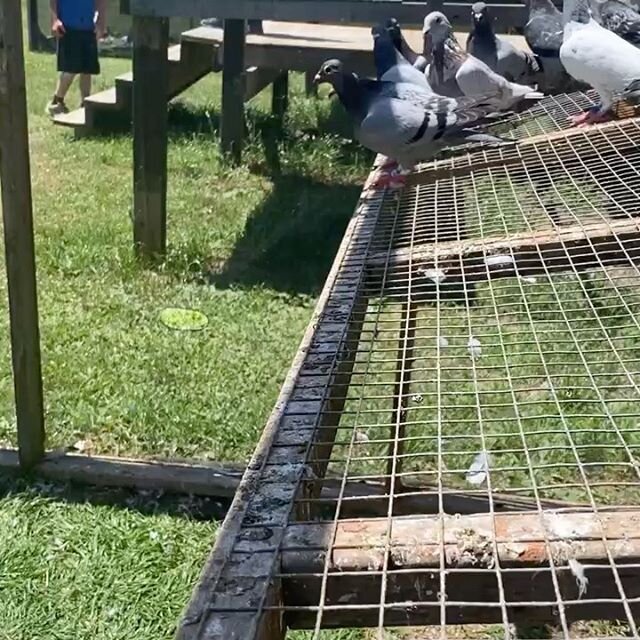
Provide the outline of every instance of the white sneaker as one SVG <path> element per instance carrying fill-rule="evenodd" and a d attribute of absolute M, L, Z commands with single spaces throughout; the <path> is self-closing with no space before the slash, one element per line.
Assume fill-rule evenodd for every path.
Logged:
<path fill-rule="evenodd" d="M 52 118 L 60 114 L 64 114 L 69 112 L 68 108 L 64 102 L 58 102 L 50 101 L 46 107 L 46 113 Z"/>

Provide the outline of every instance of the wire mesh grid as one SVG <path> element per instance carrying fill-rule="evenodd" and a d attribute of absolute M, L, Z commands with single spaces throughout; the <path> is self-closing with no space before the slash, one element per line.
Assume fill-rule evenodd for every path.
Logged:
<path fill-rule="evenodd" d="M 585 110 L 595 105 L 597 100 L 597 94 L 591 90 L 586 92 L 576 92 L 568 94 L 561 94 L 545 97 L 532 107 L 520 113 L 515 114 L 490 127 L 490 131 L 517 139 L 521 139 L 555 132 L 570 128 L 572 124 L 570 118 L 578 115 Z"/>
<path fill-rule="evenodd" d="M 478 152 L 421 166 L 401 192 L 364 192 L 290 379 L 250 468 L 225 534 L 227 561 L 207 610 L 219 623 L 233 613 L 280 630 L 259 638 L 284 637 L 284 626 L 308 630 L 299 638 L 334 638 L 328 628 L 369 627 L 367 638 L 406 638 L 395 627 L 430 624 L 417 638 L 459 638 L 450 625 L 484 623 L 477 637 L 528 637 L 522 625 L 553 623 L 557 638 L 639 638 L 640 594 L 640 272 L 640 121 L 629 120 L 556 138 Z M 578 625 L 582 619 L 609 621 Z"/>

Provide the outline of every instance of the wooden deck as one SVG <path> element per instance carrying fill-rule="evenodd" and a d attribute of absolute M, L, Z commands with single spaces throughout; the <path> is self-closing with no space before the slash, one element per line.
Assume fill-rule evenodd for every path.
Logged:
<path fill-rule="evenodd" d="M 262 68 L 285 69 L 296 71 L 315 72 L 322 62 L 331 57 L 339 58 L 355 71 L 364 74 L 372 74 L 376 72 L 373 66 L 371 27 L 300 23 L 275 21 L 263 21 L 264 34 L 247 34 L 245 45 L 245 63 Z M 223 39 L 223 32 L 222 28 L 199 27 L 182 34 L 183 41 L 222 47 Z M 422 47 L 422 32 L 417 29 L 404 29 L 405 38 L 414 49 L 420 51 Z M 517 35 L 504 36 L 519 48 L 528 49 L 524 37 Z M 457 32 L 456 36 L 462 46 L 466 44 L 467 32 Z"/>

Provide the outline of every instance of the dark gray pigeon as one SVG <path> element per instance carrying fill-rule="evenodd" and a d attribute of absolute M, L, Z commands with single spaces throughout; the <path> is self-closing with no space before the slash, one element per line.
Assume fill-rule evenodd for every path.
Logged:
<path fill-rule="evenodd" d="M 560 60 L 560 49 L 563 39 L 563 19 L 562 14 L 551 0 L 529 0 L 529 19 L 523 30 L 524 37 L 529 47 L 536 57 L 541 70 L 535 79 L 539 89 L 545 93 L 568 93 L 572 91 L 585 90 L 588 86 L 571 77 L 566 71 Z"/>
<path fill-rule="evenodd" d="M 395 45 L 392 35 L 385 25 L 379 25 L 372 28 L 372 34 L 374 42 L 373 50 L 377 79 L 383 81 L 412 83 L 422 87 L 426 90 L 431 90 L 425 74 L 409 62 Z"/>
<path fill-rule="evenodd" d="M 633 8 L 624 2 L 617 0 L 605 0 L 601 2 L 598 0 L 594 0 L 597 9 L 595 18 L 597 18 L 599 13 L 599 21 L 603 26 L 621 37 L 635 46 L 640 47 L 640 14 Z"/>
<path fill-rule="evenodd" d="M 333 59 L 324 62 L 315 78 L 316 83 L 330 83 L 345 109 L 354 121 L 355 137 L 362 145 L 395 161 L 405 170 L 411 169 L 418 162 L 432 159 L 436 153 L 444 147 L 467 143 L 502 144 L 514 144 L 471 128 L 486 121 L 487 117 L 496 110 L 494 105 L 482 99 L 452 99 L 437 95 L 414 84 L 402 82 L 397 83 L 359 78 L 356 74 L 345 71 L 340 60 Z M 388 186 L 401 183 L 396 173 L 380 173 L 375 186 Z"/>
<path fill-rule="evenodd" d="M 421 54 L 416 53 L 407 42 L 402 33 L 401 28 L 398 22 L 395 18 L 391 18 L 386 22 L 386 27 L 396 48 L 407 61 L 413 66 L 424 72 L 426 69 L 428 62 L 426 58 Z"/>
<path fill-rule="evenodd" d="M 529 83 L 540 70 L 539 64 L 533 55 L 519 49 L 506 40 L 497 36 L 493 28 L 493 19 L 487 5 L 483 2 L 477 2 L 472 5 L 472 28 L 466 43 L 466 49 L 468 53 L 481 60 L 492 69 L 510 81 L 520 83 Z"/>

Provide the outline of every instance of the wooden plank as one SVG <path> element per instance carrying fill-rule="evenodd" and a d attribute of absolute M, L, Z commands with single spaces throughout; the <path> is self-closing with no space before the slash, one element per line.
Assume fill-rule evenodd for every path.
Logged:
<path fill-rule="evenodd" d="M 372 56 L 371 27 L 362 27 L 264 21 L 264 34 L 259 35 L 251 34 L 246 35 L 245 60 L 246 65 L 264 68 L 316 72 L 325 60 L 332 57 L 341 59 L 348 69 L 364 75 L 375 75 L 375 69 Z M 181 34 L 183 41 L 218 46 L 222 43 L 223 29 L 200 27 Z M 412 29 L 405 29 L 404 34 L 410 45 L 417 50 L 422 49 L 422 34 L 420 30 Z M 527 49 L 526 41 L 520 36 L 505 36 L 517 46 Z M 467 36 L 466 32 L 455 34 L 463 47 Z"/>
<path fill-rule="evenodd" d="M 48 452 L 42 461 L 30 471 L 37 476 L 51 481 L 113 487 L 127 487 L 191 495 L 230 498 L 234 496 L 245 470 L 241 465 L 221 464 L 199 460 L 148 460 L 103 456 L 92 456 L 68 452 Z M 342 495 L 341 513 L 345 517 L 381 517 L 387 514 L 389 496 L 383 484 L 366 482 L 348 482 L 343 490 L 341 478 L 328 477 L 323 480 L 320 498 L 322 506 L 333 508 Z M 419 482 L 419 478 L 406 476 L 407 486 L 395 489 L 406 493 L 396 496 L 394 512 L 398 515 L 411 515 L 439 512 L 439 500 L 436 487 Z M 443 497 L 443 506 L 446 513 L 476 513 L 490 511 L 487 496 L 448 490 Z M 537 504 L 531 499 L 505 494 L 493 493 L 495 512 L 537 510 Z M 0 449 L 0 474 L 19 474 L 21 470 L 18 451 L 13 449 Z M 549 508 L 581 507 L 580 505 L 559 501 L 543 501 L 542 506 Z"/>
<path fill-rule="evenodd" d="M 129 487 L 148 490 L 161 490 L 171 493 L 180 493 L 227 498 L 233 498 L 243 472 L 241 467 L 226 466 L 200 461 L 177 461 L 145 460 L 99 456 L 90 456 L 79 454 L 50 452 L 33 470 L 36 475 L 56 482 L 70 482 L 109 487 Z M 18 471 L 16 452 L 11 450 L 0 450 L 0 469 L 4 472 Z"/>
<path fill-rule="evenodd" d="M 394 272 L 387 276 L 388 285 L 393 286 L 396 279 L 406 279 L 406 269 L 411 261 L 414 270 L 435 267 L 443 271 L 447 278 L 461 277 L 463 272 L 466 281 L 482 281 L 488 278 L 538 275 L 569 270 L 579 270 L 640 262 L 640 219 L 634 218 L 605 222 L 589 223 L 532 232 L 519 233 L 506 237 L 491 237 L 483 239 L 469 239 L 447 243 L 418 245 L 410 249 L 400 249 L 372 254 L 368 259 L 372 282 L 376 281 L 387 263 Z M 510 261 L 492 265 L 486 263 L 487 256 L 509 256 Z"/>
<path fill-rule="evenodd" d="M 272 105 L 272 114 L 281 121 L 284 119 L 288 106 L 289 77 L 287 70 L 281 72 L 273 82 Z"/>
<path fill-rule="evenodd" d="M 245 39 L 245 22 L 241 20 L 225 20 L 223 53 L 224 59 L 222 97 L 221 145 L 223 152 L 228 153 L 235 162 L 239 162 L 241 158 L 244 130 L 245 63 L 244 53 Z"/>
<path fill-rule="evenodd" d="M 35 257 L 28 130 L 21 11 L 22 2 L 0 2 L 0 172 L 2 187 L 2 201 L 13 371 L 20 463 L 26 470 L 40 461 L 44 452 L 45 438 Z"/>
<path fill-rule="evenodd" d="M 440 8 L 440 2 L 422 3 L 397 0 L 323 0 L 319 2 L 312 0 L 252 0 L 244 2 L 236 0 L 130 0 L 129 12 L 139 15 L 173 17 L 188 16 L 196 18 L 205 18 L 214 15 L 221 18 L 262 19 L 305 22 L 370 23 L 394 17 L 402 23 L 420 25 L 426 13 L 436 7 Z M 528 13 L 525 4 L 490 4 L 495 21 L 499 29 L 523 27 L 528 18 Z M 444 2 L 441 8 L 453 23 L 468 25 L 472 2 Z"/>
<path fill-rule="evenodd" d="M 363 245 L 368 242 L 375 227 L 381 199 L 360 200 L 352 218 L 289 374 L 236 495 L 178 630 L 178 640 L 250 640 L 284 638 L 282 614 L 276 609 L 264 608 L 281 601 L 280 583 L 272 578 L 279 558 L 278 547 L 304 478 L 309 478 L 309 453 L 317 434 L 316 424 L 323 416 L 324 401 L 295 401 L 300 380 L 314 370 L 329 390 L 335 388 L 335 378 L 341 375 L 337 364 L 344 361 L 343 355 L 348 346 L 347 336 L 355 316 L 353 312 L 364 267 Z M 255 562 L 246 562 L 247 549 L 255 551 L 258 545 L 266 551 L 255 557 Z M 351 265 L 349 279 L 340 272 L 345 260 Z M 326 326 L 337 339 L 327 342 L 327 331 Z M 293 435 L 299 445 L 284 444 Z"/>
<path fill-rule="evenodd" d="M 168 71 L 167 53 L 169 32 L 169 20 L 134 16 L 133 24 L 134 42 L 133 66 L 134 78 L 133 96 L 134 180 L 134 244 L 139 256 L 153 259 L 164 254 L 166 250 L 167 143 Z"/>
<path fill-rule="evenodd" d="M 557 596 L 550 568 L 552 561 L 563 601 L 576 601 L 564 606 L 569 619 L 626 619 L 615 574 L 611 569 L 610 554 L 615 558 L 617 571 L 628 601 L 640 596 L 640 511 L 629 508 L 596 515 L 592 511 L 456 516 L 394 518 L 389 538 L 387 518 L 338 522 L 335 531 L 333 522 L 293 524 L 286 528 L 282 546 L 282 565 L 285 607 L 318 607 L 323 573 L 327 561 L 330 574 L 326 584 L 324 626 L 377 626 L 381 575 L 385 564 L 392 568 L 386 602 L 397 607 L 386 610 L 386 625 L 420 625 L 440 623 L 440 574 L 443 557 L 446 569 L 447 622 L 452 624 L 500 622 L 502 614 L 498 605 L 502 597 L 496 577 L 496 567 L 500 570 L 511 622 L 558 622 Z M 316 620 L 316 611 L 292 610 L 286 614 L 287 623 L 296 628 L 312 628 Z M 569 564 L 570 559 L 583 565 L 587 579 L 585 600 L 610 600 L 603 603 L 579 603 L 580 588 Z M 635 614 L 640 613 L 640 601 L 628 603 Z"/>

